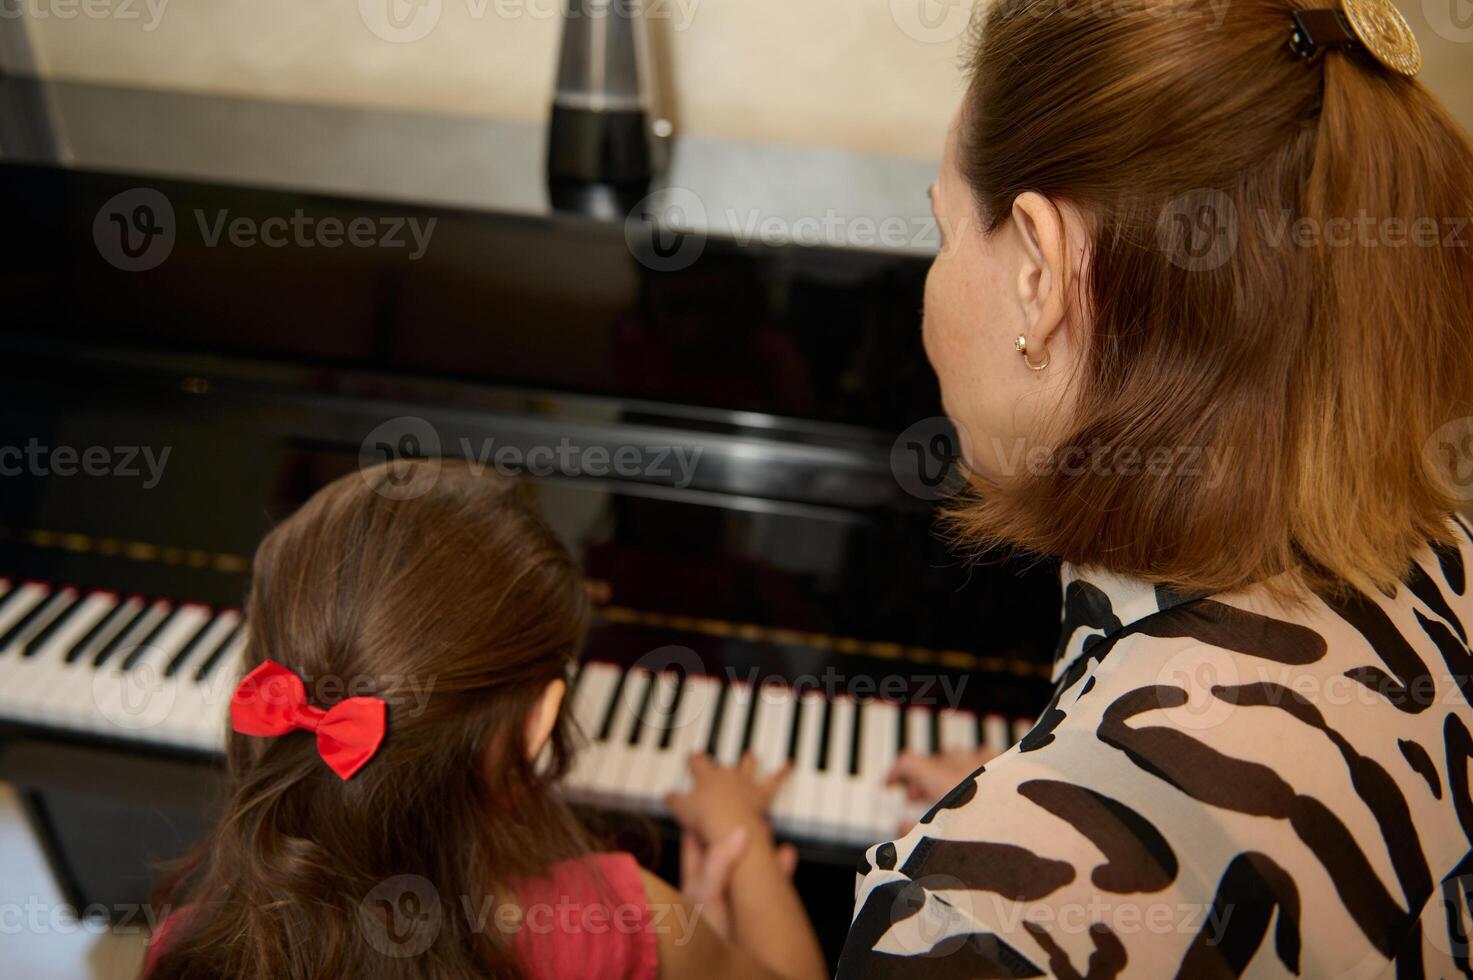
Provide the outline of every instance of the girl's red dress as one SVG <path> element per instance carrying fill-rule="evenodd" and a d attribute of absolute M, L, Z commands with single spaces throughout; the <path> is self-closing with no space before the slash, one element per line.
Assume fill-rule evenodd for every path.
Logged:
<path fill-rule="evenodd" d="M 554 866 L 545 878 L 519 884 L 516 889 L 522 920 L 514 941 L 514 954 L 528 980 L 559 980 L 603 977 L 657 980 L 658 958 L 655 929 L 637 862 L 628 853 L 604 853 Z M 145 977 L 151 972 L 154 962 L 167 945 L 171 929 L 188 908 L 164 919 L 150 940 Z M 447 915 L 464 910 L 447 906 Z"/>

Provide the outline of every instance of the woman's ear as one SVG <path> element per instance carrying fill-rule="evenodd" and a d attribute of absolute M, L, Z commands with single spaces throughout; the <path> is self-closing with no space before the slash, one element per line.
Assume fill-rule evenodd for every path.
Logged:
<path fill-rule="evenodd" d="M 525 734 L 525 741 L 528 758 L 535 760 L 546 746 L 556 722 L 567 688 L 567 682 L 562 678 L 557 678 L 548 683 L 534 704 L 527 718 Z"/>
<path fill-rule="evenodd" d="M 1035 360 L 1043 360 L 1047 350 L 1068 338 L 1060 330 L 1068 324 L 1069 291 L 1079 288 L 1077 280 L 1082 256 L 1083 226 L 1073 211 L 1065 205 L 1060 205 L 1035 192 L 1024 192 L 1015 199 L 1009 221 L 1016 265 L 1016 297 L 1023 314 L 1020 326 Z"/>

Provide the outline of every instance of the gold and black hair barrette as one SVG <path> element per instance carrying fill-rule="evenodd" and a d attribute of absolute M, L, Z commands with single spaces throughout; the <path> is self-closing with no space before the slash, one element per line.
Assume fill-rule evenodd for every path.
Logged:
<path fill-rule="evenodd" d="M 1317 59 L 1324 51 L 1335 48 L 1358 48 L 1386 68 L 1406 76 L 1413 76 L 1420 70 L 1422 62 L 1420 47 L 1408 23 L 1391 0 L 1340 0 L 1339 7 L 1297 11 L 1292 15 L 1293 29 L 1289 44 L 1295 54 L 1309 61 Z"/>

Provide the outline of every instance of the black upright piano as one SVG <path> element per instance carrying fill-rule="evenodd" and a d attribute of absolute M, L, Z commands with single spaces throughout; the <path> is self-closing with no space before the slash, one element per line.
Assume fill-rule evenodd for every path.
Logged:
<path fill-rule="evenodd" d="M 880 779 L 896 751 L 1011 744 L 1042 708 L 1058 620 L 1057 569 L 1043 562 L 967 562 L 935 532 L 934 517 L 956 474 L 919 330 L 925 250 L 774 242 L 713 232 L 671 237 L 655 222 L 498 204 L 508 179 L 488 168 L 485 194 L 435 194 L 436 174 L 401 174 L 374 186 L 346 161 L 316 173 L 304 162 L 311 129 L 338 126 L 362 143 L 363 118 L 340 115 L 321 127 L 268 105 L 0 80 L 0 209 L 11 246 L 0 266 L 0 500 L 0 778 L 15 785 L 63 892 L 79 913 L 117 919 L 146 898 L 156 867 L 200 834 L 219 786 L 225 719 L 252 551 L 265 532 L 325 483 L 366 463 L 406 455 L 458 457 L 523 475 L 586 571 L 598 614 L 571 703 L 599 764 L 578 769 L 566 792 L 669 874 L 675 857 L 659 809 L 677 748 L 795 763 L 794 776 L 774 815 L 776 832 L 800 844 L 799 882 L 831 955 L 846 927 L 855 861 L 865 844 L 889 836 L 908 808 Z M 138 128 L 167 126 L 234 159 L 259 150 L 258 172 L 152 158 Z M 705 704 L 710 722 L 674 739 L 669 714 L 682 701 Z M 687 174 L 723 153 L 693 145 Z M 510 158 L 536 160 L 520 143 Z"/>

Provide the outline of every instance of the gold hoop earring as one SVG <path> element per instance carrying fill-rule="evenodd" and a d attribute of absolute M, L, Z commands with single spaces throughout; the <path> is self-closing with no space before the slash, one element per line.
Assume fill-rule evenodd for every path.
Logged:
<path fill-rule="evenodd" d="M 1029 358 L 1027 348 L 1027 343 L 1025 335 L 1019 334 L 1015 342 L 1015 347 L 1018 352 L 1023 358 L 1026 367 L 1033 372 L 1041 372 L 1049 366 L 1049 356 L 1046 351 L 1043 363 L 1037 364 L 1033 363 Z"/>

